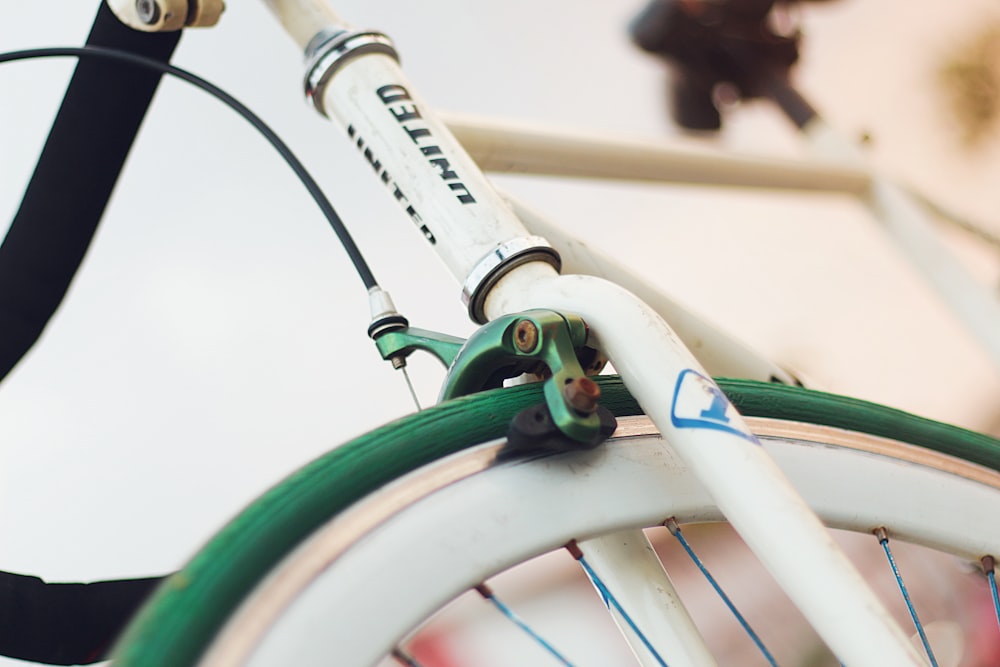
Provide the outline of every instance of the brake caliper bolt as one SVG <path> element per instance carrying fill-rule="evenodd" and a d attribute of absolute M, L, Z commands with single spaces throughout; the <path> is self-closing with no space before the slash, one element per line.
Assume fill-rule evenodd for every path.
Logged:
<path fill-rule="evenodd" d="M 514 333 L 514 343 L 518 350 L 524 353 L 530 353 L 536 348 L 538 340 L 538 328 L 531 320 L 523 319 L 517 322 Z"/>
<path fill-rule="evenodd" d="M 566 383 L 563 389 L 563 393 L 565 398 L 571 407 L 581 413 L 590 414 L 595 411 L 601 394 L 600 387 L 592 380 L 584 376 L 576 378 Z"/>

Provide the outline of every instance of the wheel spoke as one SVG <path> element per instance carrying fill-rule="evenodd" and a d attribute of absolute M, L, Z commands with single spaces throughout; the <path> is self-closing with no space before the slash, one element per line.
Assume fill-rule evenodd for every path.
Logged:
<path fill-rule="evenodd" d="M 664 522 L 664 525 L 679 542 L 688 555 L 729 609 L 772 667 L 778 667 L 775 659 L 759 637 L 723 590 L 716 580 L 710 573 L 699 557 L 695 553 L 683 535 L 679 526 L 675 520 L 671 518 Z"/>
<path fill-rule="evenodd" d="M 887 530 L 883 527 L 876 529 L 875 534 L 879 541 L 882 547 L 896 579 L 897 584 L 903 597 L 909 613 L 921 640 L 925 651 L 933 667 L 939 666 L 931 648 L 925 632 L 910 598 L 909 594 L 894 559 L 890 548 Z"/>
<path fill-rule="evenodd" d="M 643 531 L 636 529 L 616 532 L 579 542 L 576 546 L 586 555 L 588 564 L 608 589 L 614 590 L 618 602 L 627 609 L 637 626 L 641 627 L 662 658 L 673 667 L 714 667 L 716 663 L 673 585 L 655 551 Z M 657 665 L 621 615 L 606 603 L 612 618 L 642 664 Z"/>
<path fill-rule="evenodd" d="M 639 628 L 631 616 L 624 608 L 615 595 L 607 586 L 603 580 L 587 561 L 581 549 L 574 539 L 567 545 L 567 549 L 580 564 L 589 579 L 601 596 L 604 603 L 610 610 L 614 610 L 643 646 L 658 667 L 669 667 L 664 659 L 654 647 L 646 635 Z M 635 653 L 642 661 L 642 654 Z"/>
<path fill-rule="evenodd" d="M 990 588 L 998 625 L 998 629 L 1000 629 L 1000 595 L 998 595 L 998 589 L 995 574 L 995 560 L 993 556 L 988 555 L 982 558 L 982 564 L 988 580 Z"/>
<path fill-rule="evenodd" d="M 503 615 L 562 664 L 568 667 L 573 667 L 573 664 L 570 662 L 547 641 L 497 597 L 489 587 L 484 584 L 480 584 L 475 590 L 485 599 L 492 603 Z"/>

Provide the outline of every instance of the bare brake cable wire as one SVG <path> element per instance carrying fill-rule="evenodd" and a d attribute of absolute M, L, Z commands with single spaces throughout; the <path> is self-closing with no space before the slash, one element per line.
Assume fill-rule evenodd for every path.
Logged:
<path fill-rule="evenodd" d="M 176 77 L 208 93 L 228 106 L 253 126 L 275 149 L 292 169 L 319 207 L 343 246 L 349 258 L 367 290 L 377 286 L 377 282 L 362 254 L 337 213 L 319 186 L 293 152 L 267 124 L 243 104 L 220 88 L 200 77 L 186 70 L 127 52 L 101 47 L 51 47 L 0 53 L 0 63 L 51 57 L 93 57 L 109 59 L 153 70 Z"/>

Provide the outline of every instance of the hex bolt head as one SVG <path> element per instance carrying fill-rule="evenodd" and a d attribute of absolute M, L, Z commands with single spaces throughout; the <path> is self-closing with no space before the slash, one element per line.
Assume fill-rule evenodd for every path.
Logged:
<path fill-rule="evenodd" d="M 517 322 L 514 333 L 514 343 L 518 350 L 525 353 L 531 352 L 536 348 L 538 341 L 538 328 L 531 320 L 523 319 Z"/>
<path fill-rule="evenodd" d="M 565 384 L 563 391 L 563 395 L 572 408 L 581 413 L 587 414 L 591 414 L 596 410 L 601 393 L 600 388 L 594 381 L 584 376 L 576 378 Z"/>
<path fill-rule="evenodd" d="M 136 11 L 139 18 L 142 22 L 148 25 L 153 25 L 160 19 L 160 8 L 155 0 L 136 0 L 135 5 Z"/>

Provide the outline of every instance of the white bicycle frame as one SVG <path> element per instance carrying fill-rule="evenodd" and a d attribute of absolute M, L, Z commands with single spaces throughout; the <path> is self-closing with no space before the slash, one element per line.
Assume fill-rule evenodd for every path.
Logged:
<path fill-rule="evenodd" d="M 298 43 L 313 57 L 307 82 L 319 110 L 342 124 L 379 177 L 472 298 L 472 316 L 489 319 L 532 308 L 550 308 L 582 315 L 631 391 L 680 457 L 687 463 L 743 538 L 842 661 L 854 665 L 920 665 L 924 662 L 814 516 L 759 445 L 704 369 L 656 311 L 616 284 L 591 276 L 561 275 L 546 261 L 527 261 L 507 271 L 476 304 L 488 270 L 525 247 L 542 247 L 480 173 L 476 164 L 417 95 L 400 70 L 383 35 L 355 32 L 320 2 L 269 0 L 269 4 Z M 666 641 L 670 634 L 651 632 L 656 650 L 672 665 L 710 664 L 707 651 L 692 634 L 682 606 L 672 619 L 662 611 L 676 604 L 668 584 L 663 587 L 668 604 L 628 593 L 636 588 L 622 585 L 623 605 L 636 611 L 641 626 L 653 631 L 667 625 L 686 638 L 681 642 Z M 623 552 L 613 546 L 622 536 L 589 542 L 586 547 L 600 553 L 598 568 L 631 560 L 630 570 L 660 572 L 640 532 L 626 540 L 636 547 Z M 637 641 L 631 643 L 642 664 L 663 664 Z M 846 179 L 863 183 L 863 176 L 845 168 Z"/>
<path fill-rule="evenodd" d="M 851 665 L 919 665 L 925 663 L 760 446 L 699 363 L 660 315 L 685 320 L 683 311 L 665 299 L 654 309 L 614 283 L 586 275 L 560 275 L 547 261 L 527 261 L 509 270 L 482 295 L 483 277 L 498 264 L 548 235 L 574 268 L 590 262 L 589 270 L 631 283 L 625 271 L 584 248 L 574 247 L 550 225 L 515 204 L 520 216 L 493 190 L 443 121 L 435 118 L 400 71 L 389 43 L 376 33 L 355 33 L 323 4 L 306 0 L 267 0 L 298 44 L 308 52 L 339 30 L 337 48 L 318 51 L 309 82 L 320 110 L 341 123 L 385 184 L 473 300 L 472 316 L 485 320 L 532 308 L 549 308 L 581 314 L 645 411 L 716 501 L 742 537 L 841 660 Z M 532 132 L 452 120 L 450 124 L 468 142 L 480 163 L 531 172 L 673 180 L 843 191 L 865 195 L 914 259 L 1000 360 L 995 323 L 1000 323 L 1000 306 L 967 280 L 959 265 L 930 243 L 924 214 L 903 191 L 866 172 L 856 161 L 811 165 L 733 159 L 706 153 L 682 153 L 567 138 L 545 131 L 545 141 L 535 141 Z M 660 655 L 671 665 L 713 664 L 641 532 L 585 542 L 597 567 L 617 589 Z M 706 356 L 714 366 L 753 368 L 750 377 L 775 371 L 713 332 Z M 662 594 L 653 600 L 642 594 L 635 572 L 656 578 Z M 641 664 L 663 664 L 624 629 Z M 696 322 L 684 337 L 690 339 L 710 330 Z"/>
<path fill-rule="evenodd" d="M 842 661 L 854 665 L 916 665 L 924 663 L 783 476 L 766 455 L 709 377 L 709 371 L 765 379 L 788 379 L 780 370 L 753 356 L 601 256 L 581 246 L 517 204 L 512 208 L 483 178 L 476 163 L 539 173 L 707 183 L 845 191 L 863 195 L 933 282 L 1000 361 L 1000 307 L 934 244 L 918 207 L 903 191 L 869 174 L 857 161 L 803 165 L 590 141 L 528 131 L 457 121 L 450 123 L 474 150 L 470 158 L 442 121 L 435 118 L 399 70 L 390 43 L 378 33 L 355 33 L 318 0 L 267 0 L 300 47 L 315 55 L 308 82 L 320 110 L 340 121 L 381 180 L 467 291 L 475 319 L 484 320 L 532 308 L 551 308 L 581 314 L 643 408 L 753 550 Z M 670 665 L 700 665 L 712 663 L 640 532 L 583 543 L 595 563 Z M 614 282 L 583 275 L 560 276 L 544 258 L 553 256 L 540 236 L 546 236 L 566 260 L 566 268 L 611 277 Z M 640 572 L 658 579 L 662 596 L 649 600 L 623 572 Z M 632 637 L 641 664 L 662 664 Z M 615 282 L 643 291 L 644 302 Z M 708 369 L 692 355 L 685 343 L 697 348 Z M 510 267 L 503 263 L 516 257 L 527 261 Z M 680 324 L 678 335 L 662 318 Z"/>

